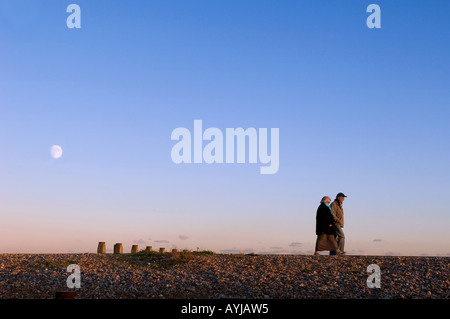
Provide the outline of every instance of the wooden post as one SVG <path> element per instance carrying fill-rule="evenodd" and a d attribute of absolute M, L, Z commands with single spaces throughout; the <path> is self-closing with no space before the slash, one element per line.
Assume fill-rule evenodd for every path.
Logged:
<path fill-rule="evenodd" d="M 159 247 L 159 252 L 161 253 L 165 253 L 165 248 L 161 247 L 160 249 Z"/>
<path fill-rule="evenodd" d="M 133 254 L 138 253 L 138 245 L 132 245 L 131 252 Z"/>
<path fill-rule="evenodd" d="M 106 247 L 105 242 L 99 242 L 97 252 L 99 254 L 106 254 Z"/>
<path fill-rule="evenodd" d="M 146 246 L 145 251 L 146 252 L 152 252 L 152 246 Z"/>
<path fill-rule="evenodd" d="M 187 253 L 189 251 L 187 249 L 183 249 L 183 253 Z"/>
<path fill-rule="evenodd" d="M 176 249 L 172 249 L 172 253 L 177 253 L 179 251 Z"/>
<path fill-rule="evenodd" d="M 122 243 L 116 243 L 114 246 L 114 254 L 122 254 L 123 252 L 123 250 Z"/>

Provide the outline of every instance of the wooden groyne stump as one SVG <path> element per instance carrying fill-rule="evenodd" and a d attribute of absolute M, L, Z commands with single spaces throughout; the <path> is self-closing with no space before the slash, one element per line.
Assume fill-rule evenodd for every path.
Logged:
<path fill-rule="evenodd" d="M 152 246 L 146 246 L 145 250 L 143 251 L 148 252 L 152 252 Z"/>
<path fill-rule="evenodd" d="M 138 253 L 139 249 L 138 251 L 138 245 L 132 245 L 131 252 L 133 254 Z"/>
<path fill-rule="evenodd" d="M 97 250 L 98 255 L 99 254 L 106 254 L 106 246 L 105 242 L 99 242 Z"/>
<path fill-rule="evenodd" d="M 165 248 L 159 248 L 159 253 L 165 253 Z"/>
<path fill-rule="evenodd" d="M 176 249 L 172 249 L 172 253 L 177 253 L 179 251 Z"/>
<path fill-rule="evenodd" d="M 122 243 L 116 243 L 114 246 L 114 254 L 122 254 L 123 252 L 123 250 Z"/>

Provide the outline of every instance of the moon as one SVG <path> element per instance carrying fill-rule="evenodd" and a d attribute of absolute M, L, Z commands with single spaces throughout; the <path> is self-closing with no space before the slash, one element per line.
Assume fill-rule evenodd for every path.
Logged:
<path fill-rule="evenodd" d="M 62 156 L 63 152 L 62 147 L 58 145 L 53 145 L 52 147 L 51 145 L 50 152 L 51 156 L 55 159 L 59 159 Z"/>

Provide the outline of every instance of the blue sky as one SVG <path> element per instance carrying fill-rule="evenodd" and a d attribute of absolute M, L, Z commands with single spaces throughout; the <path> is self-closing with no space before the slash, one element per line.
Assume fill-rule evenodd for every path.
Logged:
<path fill-rule="evenodd" d="M 354 254 L 449 255 L 449 209 L 445 199 L 450 189 L 449 146 L 450 86 L 450 3 L 446 1 L 198 1 L 0 1 L 0 252 L 40 252 L 95 251 L 97 241 L 106 241 L 109 250 L 116 241 L 130 247 L 133 241 L 155 246 L 232 251 L 311 253 L 314 247 L 315 211 L 322 195 L 348 194 L 345 204 L 347 251 Z M 259 164 L 174 164 L 170 159 L 172 130 L 180 126 L 193 130 L 194 119 L 202 119 L 204 127 L 280 128 L 280 169 L 276 175 L 259 175 Z M 381 5 L 381 29 L 366 28 L 366 7 L 372 2 Z M 66 28 L 66 7 L 73 2 L 81 6 L 81 29 Z M 51 159 L 49 149 L 57 143 L 65 150 L 61 159 Z"/>

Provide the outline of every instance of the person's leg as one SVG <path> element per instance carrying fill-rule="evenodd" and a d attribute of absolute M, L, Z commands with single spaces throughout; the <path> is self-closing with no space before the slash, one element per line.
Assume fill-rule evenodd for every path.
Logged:
<path fill-rule="evenodd" d="M 338 237 L 337 232 L 338 232 L 337 228 L 339 227 L 335 226 L 334 225 L 335 233 L 335 239 L 338 246 L 339 240 L 338 242 Z M 337 255 L 337 250 L 330 250 L 329 255 Z"/>
<path fill-rule="evenodd" d="M 319 245 L 319 235 L 316 240 L 315 248 L 314 251 L 315 249 L 314 255 L 317 256 L 315 255 L 320 255 L 319 250 L 318 243 Z"/>
<path fill-rule="evenodd" d="M 336 234 L 338 246 L 340 251 L 342 252 L 346 251 L 344 250 L 345 242 L 345 236 L 343 231 L 341 227 L 337 226 L 336 227 Z"/>

